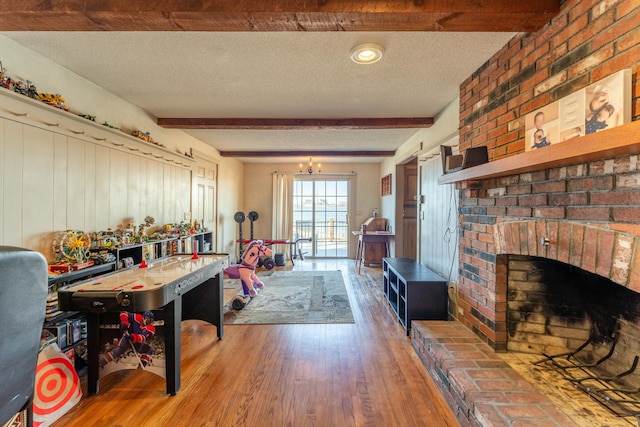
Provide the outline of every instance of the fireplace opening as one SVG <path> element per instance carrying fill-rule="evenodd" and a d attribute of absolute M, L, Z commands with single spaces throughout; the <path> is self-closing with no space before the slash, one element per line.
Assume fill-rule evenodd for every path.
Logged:
<path fill-rule="evenodd" d="M 632 417 L 636 426 L 640 415 L 640 370 L 637 365 L 640 354 L 640 294 L 602 277 L 567 264 L 549 259 L 528 256 L 510 255 L 508 259 L 507 310 L 508 351 L 536 355 L 530 361 L 535 367 L 528 375 L 542 375 L 542 370 L 552 371 L 556 378 L 591 398 L 616 417 Z"/>

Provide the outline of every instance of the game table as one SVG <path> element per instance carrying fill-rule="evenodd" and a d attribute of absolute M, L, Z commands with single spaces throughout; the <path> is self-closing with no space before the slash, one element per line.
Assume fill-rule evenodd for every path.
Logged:
<path fill-rule="evenodd" d="M 229 264 L 228 254 L 212 254 L 200 255 L 182 254 L 151 262 L 145 268 L 133 268 L 90 279 L 58 290 L 59 308 L 65 311 L 78 311 L 86 313 L 87 318 L 88 384 L 88 394 L 98 393 L 100 344 L 100 323 L 105 318 L 116 319 L 121 311 L 140 313 L 148 310 L 153 312 L 156 320 L 164 321 L 164 340 L 166 356 L 166 389 L 168 394 L 175 395 L 180 387 L 180 361 L 181 321 L 189 319 L 203 320 L 216 326 L 218 339 L 223 338 L 223 271 Z"/>

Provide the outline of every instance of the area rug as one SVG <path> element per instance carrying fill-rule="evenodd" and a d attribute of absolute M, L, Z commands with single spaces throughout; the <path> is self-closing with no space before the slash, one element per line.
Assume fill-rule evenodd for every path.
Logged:
<path fill-rule="evenodd" d="M 225 314 L 225 324 L 305 324 L 338 323 L 355 323 L 342 275 L 340 271 L 276 271 L 271 275 L 262 279 L 266 287 L 242 310 L 228 310 Z"/>

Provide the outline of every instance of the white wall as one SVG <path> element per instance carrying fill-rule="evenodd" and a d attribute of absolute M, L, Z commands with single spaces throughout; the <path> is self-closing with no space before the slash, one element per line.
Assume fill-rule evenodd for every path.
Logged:
<path fill-rule="evenodd" d="M 206 154 L 208 160 L 183 161 L 184 165 L 177 165 L 90 138 L 88 134 L 75 137 L 70 131 L 74 119 L 67 120 L 56 111 L 41 113 L 64 118 L 59 127 L 38 123 L 35 115 L 19 118 L 8 107 L 3 96 L 0 106 L 0 116 L 4 118 L 2 126 L 0 180 L 0 206 L 2 210 L 0 233 L 0 244 L 21 246 L 41 251 L 49 259 L 50 234 L 69 228 L 82 228 L 87 232 L 119 227 L 124 218 L 131 218 L 137 226 L 147 214 L 156 217 L 158 222 L 180 222 L 192 207 L 190 175 L 196 164 L 208 161 L 218 163 L 218 206 L 219 224 L 217 250 L 223 252 L 235 243 L 235 223 L 229 220 L 241 202 L 243 164 L 233 159 L 221 158 L 216 150 L 181 131 L 162 128 L 156 125 L 155 119 L 136 107 L 30 50 L 5 37 L 0 35 L 1 60 L 10 77 L 24 81 L 31 80 L 41 92 L 61 93 L 74 113 L 95 115 L 97 124 L 105 122 L 124 129 L 149 131 L 155 140 L 165 145 L 164 156 L 180 160 L 180 154 L 193 149 Z M 105 130 L 111 140 L 119 140 L 118 136 Z"/>
<path fill-rule="evenodd" d="M 439 155 L 439 145 L 444 144 L 450 144 L 452 139 L 457 137 L 459 121 L 459 99 L 455 98 L 435 119 L 435 123 L 432 127 L 420 130 L 398 149 L 396 154 L 393 158 L 385 159 L 381 166 L 381 176 L 392 173 L 393 195 L 382 198 L 382 215 L 389 218 L 394 230 L 397 230 L 396 217 L 396 206 L 395 202 L 398 189 L 398 185 L 396 173 L 396 165 L 416 156 L 421 160 L 419 165 L 423 175 L 422 180 L 418 175 L 420 194 L 425 196 L 426 205 L 418 205 L 419 225 L 418 252 L 420 262 L 448 279 L 449 259 L 444 260 L 440 257 L 451 253 L 451 244 L 436 236 L 441 236 L 444 231 L 442 219 L 447 219 L 455 208 L 452 204 L 455 200 L 444 196 L 451 191 L 450 186 L 440 186 L 436 179 L 442 174 Z M 424 220 L 420 220 L 421 210 Z M 457 221 L 457 211 L 453 216 Z M 453 255 L 457 259 L 457 253 Z"/>

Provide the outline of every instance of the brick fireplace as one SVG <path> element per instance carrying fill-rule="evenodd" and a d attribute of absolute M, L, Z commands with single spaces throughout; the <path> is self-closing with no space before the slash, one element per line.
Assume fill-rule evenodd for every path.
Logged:
<path fill-rule="evenodd" d="M 611 415 L 612 409 L 621 414 L 640 410 L 640 405 L 629 408 L 603 407 L 579 389 L 593 386 L 582 379 L 593 374 L 606 378 L 619 374 L 634 366 L 634 356 L 640 355 L 640 219 L 640 155 L 630 154 L 490 178 L 459 181 L 460 261 L 456 303 L 450 312 L 457 322 L 415 324 L 412 336 L 414 348 L 464 425 L 509 425 L 516 420 L 553 425 L 606 425 L 611 422 L 634 426 L 632 415 Z M 576 351 L 575 364 L 590 363 L 608 357 L 592 371 L 556 370 L 546 357 Z M 640 386 L 640 376 L 634 367 L 633 374 L 624 378 L 624 389 Z M 634 131 L 632 141 L 640 142 L 640 134 Z M 507 355 L 529 353 L 524 357 Z M 560 411 L 573 406 L 565 415 Z M 631 125 L 637 131 L 639 122 Z"/>
<path fill-rule="evenodd" d="M 509 263 L 524 256 L 556 261 L 591 273 L 634 292 L 640 291 L 640 225 L 636 222 L 640 215 L 640 164 L 637 154 L 481 181 L 464 183 L 460 196 L 461 248 L 460 280 L 458 286 L 458 303 L 456 317 L 497 351 L 507 351 L 509 339 L 508 316 Z"/>
<path fill-rule="evenodd" d="M 640 157 L 640 70 L 639 7 L 636 0 L 599 1 L 568 0 L 561 2 L 560 13 L 537 33 L 520 33 L 460 85 L 459 149 L 461 153 L 470 147 L 487 146 L 490 164 L 516 165 L 511 171 L 490 174 L 458 173 L 462 177 L 453 181 L 460 191 L 459 208 L 459 249 L 460 259 L 456 306 L 450 313 L 496 351 L 506 351 L 508 343 L 507 313 L 508 263 L 510 255 L 539 257 L 562 262 L 600 276 L 636 292 L 640 292 Z M 631 111 L 632 123 L 525 153 L 525 116 L 625 68 L 631 69 L 632 91 Z M 599 152 L 581 151 L 586 144 Z M 548 245 L 539 244 L 542 238 L 548 239 Z"/>
<path fill-rule="evenodd" d="M 615 338 L 616 346 L 611 359 L 597 367 L 598 375 L 606 377 L 618 374 L 633 366 L 634 355 L 640 354 L 640 324 L 637 319 L 640 302 L 640 154 L 631 154 L 485 179 L 458 181 L 459 196 L 460 260 L 456 299 L 450 313 L 458 322 L 413 322 L 412 345 L 464 426 L 500 426 L 520 422 L 524 425 L 608 425 L 612 422 L 633 426 L 633 416 L 618 417 L 577 388 L 588 383 L 570 383 L 564 377 L 575 373 L 543 369 L 544 355 L 555 355 L 576 350 L 589 340 L 594 329 L 597 335 L 578 355 L 581 364 L 596 361 L 607 355 Z M 626 389 L 640 384 L 638 372 L 625 379 Z M 633 141 L 640 142 L 640 133 L 634 131 Z M 636 131 L 640 129 L 639 122 L 631 125 Z"/>
<path fill-rule="evenodd" d="M 590 411 L 578 404 L 574 409 L 587 417 L 584 424 L 567 419 L 558 408 L 572 405 L 575 395 L 562 396 L 555 405 L 548 399 L 555 391 L 555 379 L 536 379 L 551 389 L 546 395 L 530 385 L 505 362 L 513 353 L 530 352 L 534 360 L 580 347 L 596 328 L 593 354 L 586 359 L 599 359 L 614 334 L 617 340 L 613 370 L 633 364 L 633 354 L 637 352 L 640 330 L 629 313 L 621 314 L 624 304 L 610 303 L 609 313 L 570 317 L 566 313 L 583 312 L 584 307 L 553 307 L 567 278 L 581 278 L 568 294 L 583 294 L 580 282 L 593 282 L 628 303 L 640 293 L 640 67 L 640 38 L 637 24 L 640 12 L 637 0 L 562 0 L 560 13 L 537 33 L 520 33 L 460 85 L 459 152 L 478 146 L 488 147 L 489 163 L 438 178 L 438 185 L 454 183 L 459 191 L 459 255 L 458 278 L 449 311 L 455 322 L 417 322 L 412 328 L 412 344 L 463 425 L 594 425 Z M 525 153 L 525 116 L 625 68 L 631 69 L 632 88 L 631 123 Z M 607 299 L 600 294 L 584 295 L 588 305 Z M 612 327 L 601 318 L 616 319 Z"/>

